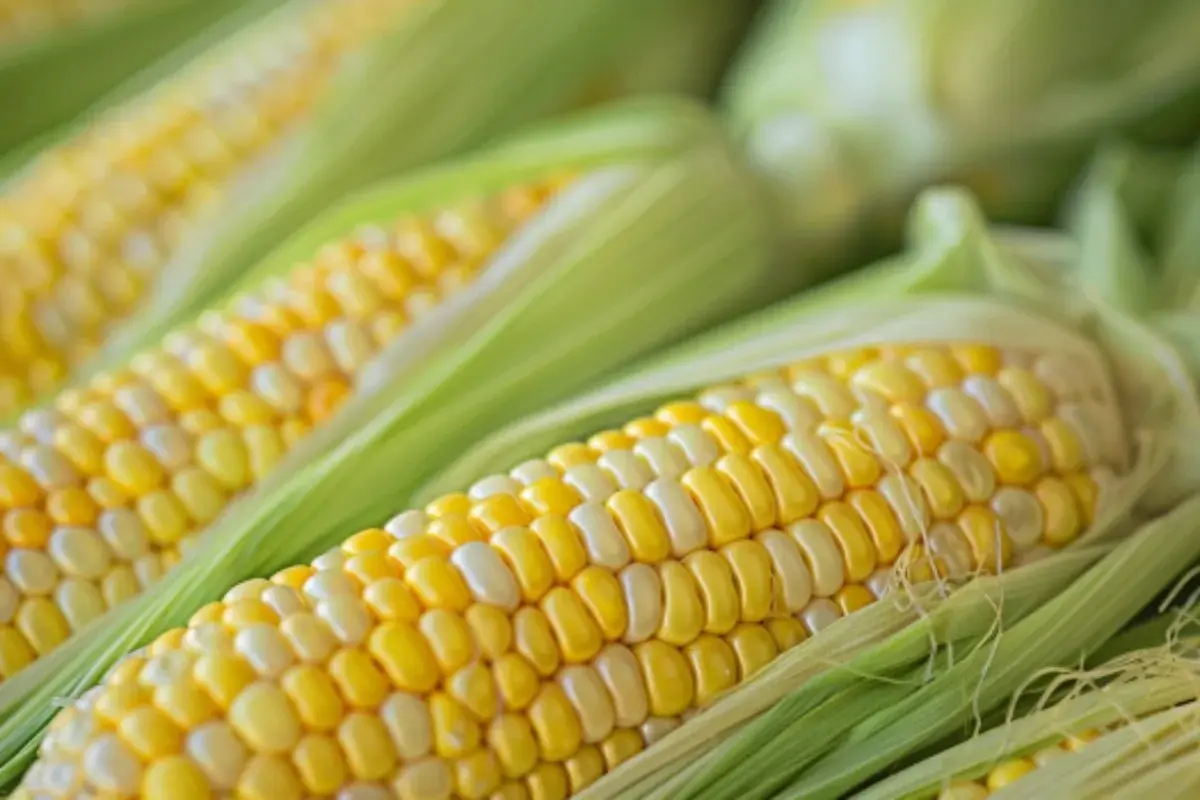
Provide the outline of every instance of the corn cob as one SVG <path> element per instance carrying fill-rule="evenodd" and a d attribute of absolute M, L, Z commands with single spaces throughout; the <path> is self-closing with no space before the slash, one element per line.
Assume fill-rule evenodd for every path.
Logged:
<path fill-rule="evenodd" d="M 0 4 L 0 48 L 62 28 L 81 25 L 124 10 L 138 4 L 142 0 L 3 0 Z"/>
<path fill-rule="evenodd" d="M 313 562 L 241 584 L 139 653 L 118 664 L 105 681 L 53 725 L 24 789 L 54 797 L 89 791 L 191 799 L 221 793 L 278 798 L 342 792 L 347 796 L 560 798 L 575 794 L 686 721 L 785 651 L 895 588 L 894 570 L 913 580 L 1003 570 L 1067 545 L 1084 530 L 1110 477 L 1128 461 L 1108 381 L 1051 351 L 1000 350 L 985 343 L 929 344 L 838 351 L 664 405 L 656 413 L 551 452 L 353 536 Z"/>
<path fill-rule="evenodd" d="M 172 335 L 160 349 L 137 356 L 126 369 L 101 374 L 87 385 L 61 394 L 51 408 L 27 412 L 13 429 L 0 434 L 0 526 L 4 533 L 4 568 L 0 583 L 0 676 L 6 679 L 108 609 L 147 587 L 179 558 L 180 551 L 238 495 L 261 481 L 310 430 L 328 420 L 350 393 L 364 366 L 413 320 L 420 319 L 445 297 L 469 285 L 508 236 L 541 208 L 561 182 L 553 180 L 516 188 L 423 217 L 406 216 L 389 225 L 370 225 L 321 249 L 311 263 L 234 302 L 229 312 L 205 314 L 194 329 Z"/>
<path fill-rule="evenodd" d="M 276 147 L 311 109 L 343 56 L 360 46 L 410 4 L 405 0 L 350 0 L 336 4 L 295 3 L 192 62 L 187 68 L 130 102 L 106 112 L 83 132 L 44 153 L 5 187 L 0 206 L 0 415 L 7 416 L 59 384 L 89 357 L 115 325 L 134 311 L 162 268 L 190 232 L 200 227 L 242 176 Z"/>

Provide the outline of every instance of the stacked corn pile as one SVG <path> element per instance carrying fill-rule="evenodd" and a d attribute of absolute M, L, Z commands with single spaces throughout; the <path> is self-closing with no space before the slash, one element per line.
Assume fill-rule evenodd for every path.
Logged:
<path fill-rule="evenodd" d="M 1099 134 L 1158 117 L 1195 85 L 1194 4 L 1117 5 L 1083 46 L 986 83 L 1019 38 L 1012 13 L 1074 31 L 1096 15 L 1085 3 L 941 5 L 899 1 L 865 6 L 779 2 L 739 67 L 726 102 L 738 150 L 712 115 L 685 102 L 631 103 L 536 128 L 503 144 L 352 196 L 295 231 L 291 227 L 377 170 L 407 165 L 384 131 L 414 107 L 432 114 L 406 145 L 422 153 L 479 138 L 459 115 L 414 99 L 439 93 L 447 79 L 404 93 L 395 108 L 351 114 L 344 93 L 296 141 L 325 147 L 320 161 L 288 158 L 287 178 L 200 254 L 187 252 L 160 267 L 169 287 L 86 369 L 91 375 L 0 437 L 5 570 L 0 625 L 0 777 L 23 798 L 90 796 L 298 798 L 837 797 L 864 787 L 997 709 L 1032 676 L 1096 650 L 1200 554 L 1200 464 L 1186 444 L 1200 423 L 1187 320 L 1160 313 L 1146 258 L 1124 238 L 1128 199 L 1107 170 L 1080 192 L 1068 232 L 990 230 L 976 199 L 961 189 L 925 193 L 910 216 L 907 249 L 843 281 L 694 338 L 632 368 L 632 359 L 792 289 L 853 254 L 836 246 L 852 231 L 884 231 L 895 207 L 929 180 L 1016 163 L 1033 176 L 1051 155 L 1071 161 Z M 428 54 L 452 40 L 469 53 L 489 22 L 618 23 L 613 6 L 489 5 L 446 0 L 425 17 L 387 42 Z M 917 58 L 919 31 L 1003 30 L 994 46 L 962 51 L 943 41 L 937 65 Z M 863 34 L 885 57 L 866 88 L 829 69 Z M 989 774 L 973 761 L 911 786 L 975 793 Z M 408 76 L 390 50 L 374 50 L 340 80 Z M 551 74 L 531 84 L 527 114 L 578 81 Z M 514 56 L 502 78 L 546 73 L 541 50 Z M 469 78 L 464 104 L 505 82 L 480 71 Z M 1020 183 L 982 201 L 1001 212 L 1029 195 Z M 996 108 L 1027 125 L 1009 138 L 989 131 Z M 1071 75 L 1077 104 L 1054 110 L 1062 75 Z M 1189 227 L 1164 236 L 1183 265 Z M 513 120 L 495 97 L 477 120 Z M 990 779 L 1020 785 L 1016 760 Z M 1163 57 L 1144 69 L 1137 55 L 1153 42 Z M 600 389 L 566 398 L 619 367 Z M 1078 77 L 1104 74 L 1104 90 Z"/>

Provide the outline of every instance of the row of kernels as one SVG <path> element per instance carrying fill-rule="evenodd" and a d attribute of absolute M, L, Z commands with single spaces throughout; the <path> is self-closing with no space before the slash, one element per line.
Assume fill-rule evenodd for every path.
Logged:
<path fill-rule="evenodd" d="M 64 376 L 66 363 L 41 355 L 61 351 L 77 364 L 90 352 L 94 339 L 110 324 L 113 310 L 124 313 L 135 301 L 142 275 L 155 271 L 191 223 L 215 203 L 224 175 L 248 155 L 225 152 L 242 148 L 257 148 L 278 136 L 279 128 L 295 117 L 318 92 L 310 84 L 320 76 L 317 65 L 300 65 L 298 73 L 277 76 L 273 81 L 242 87 L 261 96 L 243 98 L 265 115 L 261 120 L 241 100 L 227 105 L 238 113 L 219 112 L 191 118 L 190 125 L 176 127 L 169 116 L 124 109 L 89 133 L 36 165 L 32 172 L 9 188 L 15 213 L 36 210 L 45 221 L 25 220 L 44 239 L 39 245 L 28 239 L 14 283 L 28 286 L 34 293 L 21 306 L 36 317 L 31 348 L 6 348 L 28 366 L 28 379 L 39 379 L 32 392 L 42 393 Z M 189 143 L 201 129 L 209 144 L 196 163 L 189 163 Z M 156 107 L 164 100 L 154 91 L 145 103 Z M 29 396 L 23 391 L 15 391 L 11 408 Z M 42 363 L 57 365 L 57 375 L 47 375 Z M 60 264 L 76 275 L 55 275 Z M 64 181 L 77 183 L 77 189 L 64 192 Z M 199 77 L 184 77 L 182 84 L 197 84 Z M 90 169 L 82 171 L 73 162 L 83 160 Z M 30 261 L 47 269 L 28 269 Z M 214 148 L 224 155 L 212 159 Z"/>
<path fill-rule="evenodd" d="M 215 519 L 233 494 L 262 479 L 310 427 L 330 415 L 349 392 L 348 382 L 361 364 L 342 328 L 353 323 L 341 320 L 327 326 L 335 334 L 329 350 L 320 352 L 334 372 L 299 369 L 310 381 L 288 369 L 288 363 L 255 363 L 255 359 L 288 357 L 288 344 L 266 326 L 220 315 L 206 315 L 199 332 L 169 337 L 166 352 L 137 357 L 129 369 L 101 375 L 88 388 L 64 394 L 56 411 L 32 411 L 0 439 L 0 499 L 3 542 L 13 547 L 5 559 L 8 582 L 30 599 L 53 594 L 58 610 L 39 600 L 27 615 L 12 615 L 44 622 L 24 626 L 27 631 L 44 631 L 0 667 L 5 676 L 54 645 L 96 613 L 137 592 L 162 571 L 164 557 L 197 528 Z M 90 613 L 82 602 L 98 594 L 107 604 Z M 450 260 L 459 251 L 446 244 Z M 296 408 L 295 394 L 307 395 Z M 55 591 L 65 578 L 68 589 Z M 354 361 L 341 356 L 354 351 Z"/>
<path fill-rule="evenodd" d="M 661 643 L 651 643 L 634 654 L 615 644 L 596 658 L 594 668 L 578 666 L 558 673 L 556 684 L 544 684 L 536 696 L 518 703 L 517 709 L 529 702 L 531 722 L 540 734 L 542 750 L 567 758 L 568 771 L 573 756 L 562 750 L 564 741 L 597 742 L 609 736 L 615 724 L 639 725 L 649 712 L 668 716 L 705 702 L 737 682 L 736 669 L 746 676 L 807 635 L 793 620 L 775 620 L 768 633 L 757 626 L 742 625 L 722 640 L 707 635 L 680 652 Z M 495 713 L 496 703 L 485 672 L 467 665 L 446 682 L 446 694 L 433 695 L 428 716 L 410 695 L 392 695 L 381 711 L 382 718 L 405 721 L 397 745 L 401 756 L 420 757 L 429 753 L 434 743 L 441 742 L 440 755 L 464 759 L 459 740 L 478 743 L 483 735 L 479 725 Z M 237 661 L 220 660 L 220 652 L 197 667 L 197 681 L 212 693 L 215 702 L 230 705 L 230 721 L 242 738 L 270 752 L 298 741 L 300 726 L 291 710 L 282 705 L 282 695 L 252 681 L 253 672 L 236 669 Z M 250 632 L 260 632 L 258 645 L 234 644 L 241 658 L 263 677 L 261 631 L 272 617 L 263 599 L 271 595 L 276 606 L 298 608 L 303 603 L 282 585 L 258 581 L 245 584 L 226 595 L 225 608 L 202 611 L 193 622 L 192 632 L 205 625 L 217 610 L 224 623 L 243 626 L 236 636 L 244 640 Z M 131 657 L 109 676 L 110 687 L 136 674 L 142 685 L 171 687 L 167 695 L 155 688 L 154 704 L 181 726 L 204 719 L 212 710 L 176 681 L 192 660 L 166 657 L 184 654 L 168 650 L 149 658 Z M 281 683 L 305 725 L 332 725 L 341 718 L 342 707 L 331 684 L 310 667 L 304 672 L 288 668 Z M 121 722 L 125 736 L 158 734 L 174 742 L 162 717 L 137 711 L 138 722 Z M 116 715 L 139 695 L 128 690 L 113 696 L 102 694 L 98 700 L 101 715 Z M 515 723 L 504 717 L 493 724 L 490 742 Z M 357 694 L 340 681 L 339 688 L 352 705 Z M 459 739 L 435 736 L 432 730 L 457 731 Z M 256 687 L 247 699 L 234 692 L 238 686 Z M 511 747 L 499 750 L 502 764 L 513 759 Z M 612 692 L 614 711 L 605 713 L 608 703 L 602 690 Z M 213 737 L 211 726 L 198 735 L 202 744 Z M 577 725 L 571 722 L 564 696 L 577 717 Z M 152 719 L 151 733 L 134 734 L 145 726 Z M 472 711 L 480 723 L 471 723 L 463 714 Z M 125 742 L 145 757 L 146 748 Z M 279 675 L 279 665 L 266 675 Z M 502 693 L 505 681 L 497 673 Z M 314 697 L 327 697 L 313 706 Z M 150 651 L 162 648 L 161 639 Z"/>

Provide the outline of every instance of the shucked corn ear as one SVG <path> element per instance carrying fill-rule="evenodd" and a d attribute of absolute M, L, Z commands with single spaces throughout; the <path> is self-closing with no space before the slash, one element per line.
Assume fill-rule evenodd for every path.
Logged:
<path fill-rule="evenodd" d="M 293 3 L 204 54 L 147 91 L 111 109 L 78 133 L 42 154 L 3 188 L 0 210 L 4 250 L 0 257 L 0 277 L 4 335 L 0 361 L 0 416 L 6 416 L 57 385 L 90 356 L 117 324 L 137 308 L 170 257 L 219 205 L 229 203 L 226 194 L 308 114 L 343 57 L 389 25 L 409 4 L 401 0 L 351 0 L 337 4 Z"/>
<path fill-rule="evenodd" d="M 559 3 L 548 0 L 518 0 L 501 9 L 489 0 L 342 0 L 336 4 L 291 0 L 277 11 L 126 104 L 122 104 L 36 161 L 7 188 L 3 198 L 4 247 L 0 268 L 5 325 L 0 414 L 10 413 L 88 364 L 86 371 L 127 359 L 129 351 L 156 341 L 177 323 L 195 314 L 279 242 L 344 193 L 384 175 L 479 142 L 510 125 L 521 123 L 574 97 L 639 21 L 618 2 Z M 490 20 L 498 17 L 526 32 L 526 47 L 499 67 L 465 69 L 462 52 L 481 60 L 502 47 Z M 345 69 L 335 69 L 351 51 L 358 54 Z M 103 341 L 104 359 L 87 361 Z M 560 60 L 560 69 L 544 70 L 544 63 Z M 509 83 L 523 87 L 514 100 Z"/>
<path fill-rule="evenodd" d="M 560 797 L 575 794 L 688 719 L 786 650 L 889 592 L 896 564 L 919 576 L 1002 570 L 1073 542 L 1096 512 L 1102 486 L 1126 466 L 1127 451 L 1105 369 L 1086 349 L 1030 346 L 1000 349 L 981 341 L 918 341 L 911 346 L 836 350 L 700 394 L 482 480 L 353 536 L 312 563 L 240 585 L 116 669 L 51 729 L 26 791 L 65 797 L 84 791 L 186 799 L 235 790 L 240 796 L 286 798 L 346 791 L 412 798 Z"/>
<path fill-rule="evenodd" d="M 1097 140 L 1160 112 L 1200 88 L 1200 7 L 1185 0 L 1116 0 L 1099 17 L 1089 0 L 993 0 L 971 3 L 944 3 L 937 0 L 896 0 L 859 4 L 825 0 L 780 0 L 762 19 L 734 69 L 724 101 L 752 159 L 778 191 L 786 219 L 806 257 L 838 266 L 865 246 L 892 245 L 913 192 L 932 183 L 957 180 L 972 187 L 989 213 L 1010 220 L 1046 222 Z M 1193 114 L 1188 136 L 1195 136 L 1198 123 Z"/>
<path fill-rule="evenodd" d="M 21 666 L 84 628 L 67 646 L 88 647 L 87 620 L 152 583 L 192 541 L 200 552 L 178 566 L 247 576 L 294 562 L 355 521 L 395 502 L 354 469 L 367 457 L 380 457 L 388 493 L 408 491 L 485 430 L 565 394 L 630 357 L 765 299 L 781 285 L 803 278 L 777 272 L 756 186 L 739 172 L 715 122 L 700 108 L 676 102 L 589 113 L 577 122 L 548 127 L 475 157 L 373 191 L 331 211 L 255 271 L 277 277 L 298 257 L 316 261 L 229 304 L 130 364 L 60 396 L 55 410 L 29 412 L 7 436 L 3 472 L 16 493 L 3 496 L 0 524 L 33 535 L 7 553 L 4 581 L 20 595 L 4 637 L 7 666 L 0 701 L 35 709 L 22 685 L 43 668 L 53 671 L 56 654 L 19 673 Z M 299 535 L 270 536 L 259 520 L 284 519 L 294 491 L 310 499 L 312 474 L 341 498 Z M 208 583 L 205 598 L 171 603 L 182 619 L 224 587 Z M 496 353 L 523 353 L 519 371 Z M 292 459 L 286 454 L 311 427 L 313 431 Z M 37 574 L 54 584 L 29 586 Z M 348 407 L 326 421 L 343 400 Z"/>

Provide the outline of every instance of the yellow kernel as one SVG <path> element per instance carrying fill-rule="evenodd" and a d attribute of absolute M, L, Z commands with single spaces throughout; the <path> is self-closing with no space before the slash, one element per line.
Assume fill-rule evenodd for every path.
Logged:
<path fill-rule="evenodd" d="M 438 755 L 444 758 L 457 758 L 468 754 L 477 748 L 482 738 L 482 731 L 479 723 L 467 709 L 446 693 L 436 692 L 428 697 L 429 710 L 432 720 L 434 735 L 435 749 Z"/>
<path fill-rule="evenodd" d="M 444 558 L 437 556 L 429 556 L 416 561 L 407 571 L 405 579 L 426 607 L 446 609 L 453 611 L 463 611 L 472 603 L 472 596 L 461 574 Z"/>
<path fill-rule="evenodd" d="M 762 470 L 773 491 L 779 524 L 787 525 L 811 515 L 817 508 L 820 498 L 817 488 L 813 482 L 784 448 L 778 445 L 768 445 L 754 449 L 750 456 Z"/>
<path fill-rule="evenodd" d="M 989 572 L 997 572 L 1002 567 L 1008 566 L 1012 560 L 1013 545 L 1000 519 L 988 508 L 973 505 L 966 508 L 959 517 L 957 521 L 971 548 L 974 568 Z"/>
<path fill-rule="evenodd" d="M 301 722 L 283 690 L 271 683 L 259 682 L 248 686 L 239 693 L 230 707 L 228 719 L 230 724 L 249 747 L 261 753 L 274 754 L 284 754 L 290 752 L 298 742 L 302 734 Z"/>
<path fill-rule="evenodd" d="M 403 622 L 386 622 L 377 626 L 372 632 L 368 641 L 368 651 L 386 672 L 391 681 L 398 687 L 406 691 L 423 692 L 431 690 L 441 678 L 435 656 L 428 642 L 414 626 Z"/>
<path fill-rule="evenodd" d="M 642 670 L 650 703 L 650 712 L 656 716 L 675 716 L 688 709 L 694 700 L 695 692 L 695 680 L 687 660 L 679 650 L 659 640 L 653 640 L 636 645 L 633 650 Z"/>
<path fill-rule="evenodd" d="M 603 453 L 612 450 L 631 450 L 636 443 L 636 439 L 620 431 L 607 431 L 592 436 L 587 443 L 588 447 L 598 453 Z"/>
<path fill-rule="evenodd" d="M 733 488 L 716 469 L 709 467 L 696 467 L 684 474 L 680 480 L 704 516 L 708 530 L 710 546 L 716 548 L 747 537 L 751 534 L 751 521 L 747 510 Z"/>
<path fill-rule="evenodd" d="M 910 468 L 910 474 L 919 486 L 933 516 L 938 519 L 951 519 L 960 512 L 965 502 L 963 491 L 952 471 L 942 463 L 932 458 L 920 458 Z"/>
<path fill-rule="evenodd" d="M 860 583 L 870 576 L 877 564 L 876 551 L 861 519 L 848 504 L 840 502 L 831 502 L 822 507 L 818 513 L 818 517 L 829 529 L 841 552 L 845 570 L 845 581 L 852 583 Z"/>
<path fill-rule="evenodd" d="M 1025 775 L 1034 770 L 1036 766 L 1034 762 L 1025 758 L 1021 758 L 1008 761 L 991 770 L 987 777 L 987 786 L 989 790 L 994 792 L 1015 782 Z"/>
<path fill-rule="evenodd" d="M 6 540 L 12 547 L 36 549 L 44 548 L 49 542 L 53 526 L 51 519 L 39 510 L 22 508 L 3 513 L 3 531 Z"/>
<path fill-rule="evenodd" d="M 848 615 L 875 602 L 875 596 L 863 586 L 858 584 L 846 584 L 835 596 L 835 600 L 843 615 Z"/>
<path fill-rule="evenodd" d="M 575 490 L 557 478 L 543 478 L 524 488 L 520 495 L 522 503 L 536 516 L 551 514 L 565 516 L 583 500 Z"/>
<path fill-rule="evenodd" d="M 764 619 L 771 613 L 775 598 L 773 566 L 769 552 L 759 541 L 745 540 L 730 544 L 719 550 L 722 557 L 729 563 L 739 595 L 742 621 L 755 622 Z"/>
<path fill-rule="evenodd" d="M 912 403 L 901 403 L 891 407 L 888 412 L 897 422 L 918 454 L 925 456 L 933 456 L 945 439 L 946 435 L 941 423 L 934 414 L 922 406 Z"/>
<path fill-rule="evenodd" d="M 969 373 L 975 373 L 989 375 L 995 375 L 1003 365 L 1002 357 L 996 348 L 984 345 L 960 345 L 951 348 L 952 354 L 963 370 Z"/>
<path fill-rule="evenodd" d="M 548 683 L 543 685 L 528 709 L 527 715 L 537 738 L 543 759 L 547 761 L 564 761 L 578 750 L 582 742 L 582 730 L 576 713 L 563 689 L 557 683 Z M 684 662 L 685 673 L 688 668 Z"/>
<path fill-rule="evenodd" d="M 199 767 L 186 757 L 177 755 L 155 761 L 147 769 L 143 777 L 139 796 L 151 800 L 207 800 L 211 795 L 208 781 Z"/>
<path fill-rule="evenodd" d="M 564 473 L 572 467 L 583 464 L 594 463 L 598 457 L 597 453 L 582 443 L 568 443 L 557 447 L 545 456 L 547 461 Z"/>
<path fill-rule="evenodd" d="M 672 427 L 682 425 L 698 424 L 708 416 L 710 412 L 698 403 L 690 401 L 679 401 L 664 405 L 656 411 L 655 416 L 659 421 Z M 621 449 L 630 449 L 631 445 Z"/>
<path fill-rule="evenodd" d="M 26 600 L 19 606 L 15 619 L 15 625 L 25 639 L 39 655 L 45 655 L 66 640 L 70 634 L 70 626 L 60 610 L 50 599 L 43 597 L 34 597 Z"/>
<path fill-rule="evenodd" d="M 563 657 L 568 663 L 578 663 L 588 660 L 598 652 L 603 645 L 602 632 L 578 595 L 563 587 L 555 587 L 542 599 L 540 606 L 555 635 Z"/>
<path fill-rule="evenodd" d="M 708 705 L 723 692 L 735 686 L 738 681 L 738 666 L 736 656 L 729 644 L 722 639 L 705 634 L 687 646 L 684 651 L 695 679 L 695 703 L 700 706 Z"/>
<path fill-rule="evenodd" d="M 751 442 L 738 426 L 725 415 L 712 415 L 704 419 L 700 424 L 701 429 L 712 437 L 723 451 L 729 453 L 749 453 L 753 448 Z"/>
<path fill-rule="evenodd" d="M 737 657 L 741 681 L 745 680 L 774 660 L 778 653 L 778 648 L 770 633 L 759 624 L 740 624 L 726 638 Z"/>
<path fill-rule="evenodd" d="M 1055 477 L 1047 477 L 1040 481 L 1035 488 L 1034 492 L 1043 511 L 1044 525 L 1044 542 L 1051 547 L 1062 547 L 1074 540 L 1084 528 L 1084 517 L 1081 511 L 1078 497 L 1067 482 Z"/>
<path fill-rule="evenodd" d="M 317 731 L 329 731 L 334 729 L 344 716 L 344 705 L 331 678 L 324 670 L 312 665 L 302 664 L 290 668 L 281 676 L 280 685 L 294 706 L 300 719 L 307 728 Z"/>
<path fill-rule="evenodd" d="M 753 446 L 758 446 L 777 443 L 788 431 L 779 415 L 773 411 L 748 401 L 737 401 L 730 404 L 724 411 L 724 415 L 733 422 Z"/>
<path fill-rule="evenodd" d="M 1041 475 L 1044 468 L 1042 452 L 1034 441 L 1020 432 L 1004 430 L 991 434 L 984 443 L 983 450 L 988 459 L 992 464 L 1000 481 L 1005 484 L 1014 485 L 1025 485 L 1031 483 Z"/>
<path fill-rule="evenodd" d="M 618 639 L 624 634 L 627 624 L 627 615 L 621 585 L 613 573 L 602 567 L 590 566 L 579 573 L 571 582 L 571 586 L 575 593 L 587 608 L 603 634 L 609 641 Z"/>
<path fill-rule="evenodd" d="M 359 648 L 345 648 L 335 653 L 328 663 L 328 673 L 337 685 L 344 699 L 353 707 L 366 709 L 378 706 L 386 697 L 390 689 L 388 678 L 383 674 L 369 655 Z"/>
<path fill-rule="evenodd" d="M 533 519 L 516 498 L 511 495 L 501 493 L 488 497 L 474 504 L 468 518 L 489 535 L 507 527 L 528 525 Z"/>

